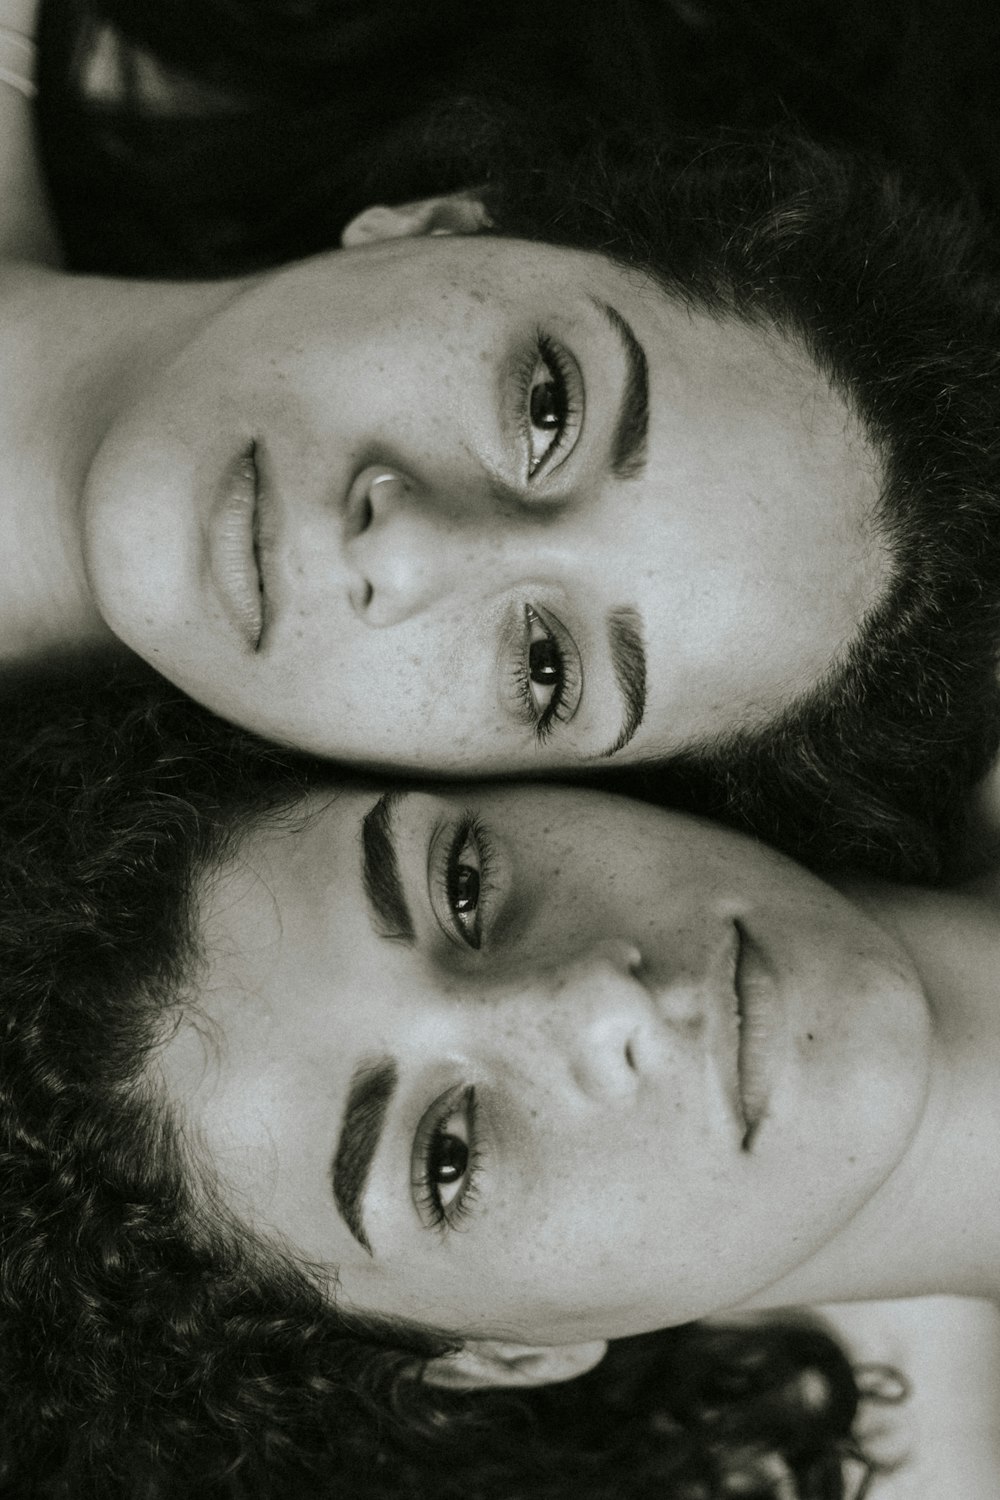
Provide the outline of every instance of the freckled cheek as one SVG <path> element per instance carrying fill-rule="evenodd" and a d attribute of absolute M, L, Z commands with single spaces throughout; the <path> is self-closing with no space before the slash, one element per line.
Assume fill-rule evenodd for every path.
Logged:
<path fill-rule="evenodd" d="M 553 1170 L 525 1189 L 524 1195 L 500 1197 L 490 1211 L 497 1229 L 490 1234 L 497 1253 L 497 1273 L 515 1283 L 522 1274 L 536 1295 L 544 1296 L 547 1289 L 556 1303 L 564 1290 L 575 1300 L 587 1295 L 599 1303 L 609 1288 L 620 1284 L 623 1264 L 641 1265 L 643 1255 L 661 1262 L 666 1244 L 678 1249 L 672 1236 L 690 1216 L 685 1206 L 691 1202 L 683 1192 L 675 1201 L 651 1181 L 652 1141 L 640 1152 L 641 1170 L 630 1152 L 583 1152 L 552 1164 Z"/>

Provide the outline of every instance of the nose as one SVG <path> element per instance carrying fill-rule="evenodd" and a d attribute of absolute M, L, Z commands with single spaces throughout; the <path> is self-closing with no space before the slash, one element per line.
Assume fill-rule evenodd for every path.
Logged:
<path fill-rule="evenodd" d="M 358 476 L 348 501 L 346 553 L 353 577 L 350 597 L 356 613 L 372 628 L 392 626 L 457 593 L 481 598 L 485 585 L 494 589 L 514 580 L 527 558 L 523 530 L 514 515 L 502 516 L 486 496 L 464 489 L 452 504 L 445 493 L 429 494 L 409 476 L 374 465 Z"/>
<path fill-rule="evenodd" d="M 643 979 L 643 960 L 638 946 L 626 940 L 606 940 L 593 943 L 539 977 L 528 993 L 521 992 L 524 1008 L 506 1018 L 527 1050 L 528 1064 L 534 1071 L 562 1066 L 571 1083 L 588 1098 L 599 1100 L 619 1099 L 633 1092 L 638 1080 L 637 1039 L 653 1025 L 653 1001 Z"/>

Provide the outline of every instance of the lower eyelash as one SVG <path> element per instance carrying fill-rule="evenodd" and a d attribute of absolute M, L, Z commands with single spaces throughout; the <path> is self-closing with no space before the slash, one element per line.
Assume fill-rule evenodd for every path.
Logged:
<path fill-rule="evenodd" d="M 525 353 L 515 377 L 519 394 L 519 408 L 522 414 L 522 437 L 526 443 L 530 441 L 529 397 L 533 378 L 540 362 L 547 366 L 555 378 L 561 412 L 561 428 L 555 437 L 553 447 L 531 472 L 531 477 L 543 463 L 548 466 L 552 456 L 562 447 L 568 426 L 579 413 L 571 392 L 572 376 L 570 364 L 565 354 L 541 328 L 536 333 L 533 346 Z"/>
<path fill-rule="evenodd" d="M 479 1176 L 482 1153 L 474 1143 L 469 1152 L 469 1163 L 466 1184 L 461 1196 L 446 1210 L 441 1209 L 441 1224 L 447 1223 L 449 1228 L 457 1229 L 462 1221 L 469 1216 L 479 1197 Z"/>
<path fill-rule="evenodd" d="M 564 654 L 555 645 L 559 662 L 560 680 L 550 702 L 537 721 L 535 730 L 536 738 L 539 743 L 545 743 L 552 733 L 555 725 L 565 721 L 565 715 L 561 712 L 566 698 L 566 677 L 567 669 Z M 526 679 L 525 687 L 530 697 L 530 688 Z"/>
<path fill-rule="evenodd" d="M 478 1142 L 476 1093 L 474 1085 L 469 1087 L 463 1097 L 468 1122 L 469 1142 L 465 1184 L 458 1198 L 445 1209 L 435 1185 L 431 1180 L 429 1162 L 434 1145 L 445 1132 L 443 1127 L 455 1112 L 454 1103 L 449 1099 L 431 1133 L 423 1159 L 422 1175 L 416 1185 L 419 1196 L 419 1204 L 436 1228 L 454 1228 L 470 1211 L 479 1194 L 478 1178 L 482 1155 Z"/>
<path fill-rule="evenodd" d="M 567 695 L 567 677 L 568 671 L 566 658 L 555 636 L 549 635 L 559 661 L 560 681 L 549 704 L 539 715 L 531 690 L 529 665 L 526 652 L 524 662 L 517 669 L 515 680 L 516 690 L 525 708 L 525 717 L 530 724 L 539 743 L 545 743 L 553 731 L 555 724 L 567 721 L 567 716 L 563 711 Z"/>
<path fill-rule="evenodd" d="M 478 926 L 481 940 L 483 928 L 489 924 L 483 920 L 484 907 L 488 917 L 490 903 L 496 890 L 495 869 L 495 848 L 488 830 L 480 818 L 473 811 L 463 815 L 449 849 L 447 876 L 449 903 L 453 901 L 453 881 L 460 852 L 470 838 L 475 843 L 479 859 L 479 891 Z"/>

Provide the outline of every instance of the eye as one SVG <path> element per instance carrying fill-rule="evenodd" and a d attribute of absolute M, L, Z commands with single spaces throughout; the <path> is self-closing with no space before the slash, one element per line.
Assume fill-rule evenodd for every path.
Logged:
<path fill-rule="evenodd" d="M 539 334 L 529 362 L 525 366 L 524 389 L 524 424 L 528 453 L 528 478 L 535 478 L 545 466 L 550 469 L 567 457 L 575 443 L 581 427 L 582 397 L 582 382 L 574 362 L 547 336 Z"/>
<path fill-rule="evenodd" d="M 414 1147 L 414 1164 L 412 1184 L 421 1215 L 433 1225 L 454 1227 L 469 1209 L 474 1191 L 478 1157 L 475 1126 L 476 1116 L 475 1088 L 462 1086 L 459 1090 L 453 1090 L 434 1104 L 419 1127 Z"/>
<path fill-rule="evenodd" d="M 484 934 L 483 907 L 487 893 L 492 862 L 492 846 L 485 828 L 476 817 L 466 817 L 459 825 L 450 846 L 446 874 L 447 900 L 453 928 L 466 945 L 477 951 L 481 948 Z"/>
<path fill-rule="evenodd" d="M 534 725 L 537 739 L 544 742 L 556 722 L 569 722 L 578 708 L 582 692 L 582 671 L 579 659 L 569 635 L 550 612 L 544 617 L 535 607 L 524 606 L 526 647 L 521 668 L 521 695 L 527 720 Z"/>
<path fill-rule="evenodd" d="M 526 621 L 528 633 L 528 658 L 527 681 L 533 704 L 540 718 L 546 716 L 561 700 L 565 685 L 565 666 L 558 642 L 534 610 L 526 606 Z"/>
<path fill-rule="evenodd" d="M 475 811 L 449 812 L 436 823 L 427 850 L 427 875 L 429 906 L 439 928 L 452 947 L 461 951 L 462 961 L 469 962 L 472 953 L 493 949 L 494 943 L 509 936 L 509 864 L 501 839 L 498 843 Z"/>

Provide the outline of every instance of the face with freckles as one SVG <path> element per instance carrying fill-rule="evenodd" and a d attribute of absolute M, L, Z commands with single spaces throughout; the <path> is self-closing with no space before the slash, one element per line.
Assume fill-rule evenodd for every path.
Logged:
<path fill-rule="evenodd" d="M 430 236 L 363 244 L 237 286 L 112 418 L 87 474 L 82 511 L 87 572 L 98 608 L 118 637 L 219 714 L 285 743 L 355 761 L 439 772 L 529 771 L 650 760 L 737 727 L 769 722 L 839 663 L 885 588 L 889 565 L 871 524 L 880 489 L 878 466 L 848 407 L 802 351 L 776 334 L 689 310 L 602 256 L 491 236 Z"/>
<path fill-rule="evenodd" d="M 255 1229 L 336 1276 L 342 1305 L 472 1335 L 557 1344 L 619 1336 L 722 1310 L 752 1296 L 827 1245 L 893 1173 L 920 1120 L 927 1085 L 929 1026 L 922 988 L 897 942 L 839 894 L 763 848 L 710 825 L 596 793 L 550 788 L 468 788 L 387 794 L 354 789 L 316 801 L 283 824 L 252 831 L 226 866 L 203 877 L 199 899 L 201 959 L 190 1015 L 156 1056 L 157 1074 L 232 1210 Z"/>

